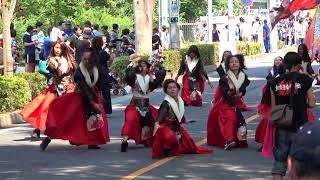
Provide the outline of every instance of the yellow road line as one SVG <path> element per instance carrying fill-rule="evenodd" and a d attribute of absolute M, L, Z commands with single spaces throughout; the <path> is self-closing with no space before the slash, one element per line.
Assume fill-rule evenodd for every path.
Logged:
<path fill-rule="evenodd" d="M 256 115 L 253 115 L 246 119 L 246 123 L 249 123 L 253 121 L 254 120 L 255 120 L 261 116 L 258 114 L 254 114 Z"/>
<path fill-rule="evenodd" d="M 152 164 L 147 166 L 132 173 L 126 176 L 121 178 L 123 180 L 130 180 L 135 178 L 158 167 L 178 157 L 179 156 L 172 156 L 174 157 L 170 157 L 162 159 Z"/>
<path fill-rule="evenodd" d="M 134 179 L 139 176 L 146 173 L 167 163 L 179 157 L 180 156 L 174 156 L 172 157 L 168 157 L 160 160 L 147 166 L 136 171 L 128 175 L 121 178 L 123 180 L 130 180 Z M 246 119 L 247 124 L 248 123 L 260 117 L 258 114 L 255 114 Z M 199 146 L 203 145 L 207 143 L 207 138 L 205 138 L 195 143 Z"/>

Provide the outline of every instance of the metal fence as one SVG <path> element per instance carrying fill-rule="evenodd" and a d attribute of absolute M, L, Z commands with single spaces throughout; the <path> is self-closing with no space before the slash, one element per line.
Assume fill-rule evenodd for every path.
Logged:
<path fill-rule="evenodd" d="M 196 29 L 198 25 L 197 21 L 195 20 L 182 20 L 184 21 L 180 21 L 179 24 L 180 30 L 182 31 L 184 39 L 187 41 L 194 41 L 195 39 L 195 35 Z"/>

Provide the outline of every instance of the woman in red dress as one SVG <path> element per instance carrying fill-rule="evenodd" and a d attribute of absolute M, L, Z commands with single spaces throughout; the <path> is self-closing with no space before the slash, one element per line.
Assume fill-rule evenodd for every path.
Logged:
<path fill-rule="evenodd" d="M 164 91 L 166 95 L 160 107 L 158 116 L 157 121 L 155 125 L 154 131 L 155 137 L 152 149 L 152 158 L 159 158 L 169 156 L 171 155 L 174 156 L 182 154 L 195 154 L 212 153 L 212 151 L 206 148 L 197 146 L 192 138 L 182 126 L 183 124 L 187 124 L 188 122 L 184 116 L 184 103 L 182 99 L 179 95 L 180 86 L 177 82 L 172 79 L 169 79 L 164 82 L 163 87 Z"/>
<path fill-rule="evenodd" d="M 100 79 L 97 65 L 98 57 L 91 48 L 84 50 L 81 58 L 81 62 L 74 75 L 74 80 L 76 84 L 76 91 L 71 93 L 66 94 L 54 100 L 50 105 L 46 125 L 45 133 L 47 137 L 40 145 L 41 150 L 45 150 L 52 139 L 58 139 L 67 140 L 74 145 L 88 145 L 88 149 L 101 149 L 98 145 L 105 144 L 110 141 L 109 138 L 107 118 L 102 101 L 101 91 L 97 88 Z"/>
<path fill-rule="evenodd" d="M 121 146 L 121 152 L 126 152 L 128 148 L 128 144 L 127 140 L 132 139 L 134 140 L 136 144 L 143 144 L 147 147 L 151 147 L 153 140 L 152 135 L 154 122 L 157 115 L 157 109 L 149 103 L 149 94 L 153 91 L 155 86 L 153 77 L 149 73 L 150 64 L 145 60 L 140 57 L 136 57 L 132 54 L 131 58 L 135 58 L 136 61 L 132 61 L 130 65 L 133 65 L 128 72 L 127 76 L 126 81 L 132 88 L 133 97 L 130 103 L 124 111 L 125 116 L 124 123 L 122 129 L 121 134 L 123 138 Z"/>
<path fill-rule="evenodd" d="M 200 59 L 200 54 L 198 49 L 197 46 L 193 45 L 189 47 L 185 60 L 182 60 L 181 63 L 180 68 L 176 77 L 176 81 L 178 80 L 179 76 L 183 75 L 183 85 L 181 93 L 181 96 L 186 106 L 192 105 L 193 106 L 202 106 L 202 94 L 204 90 L 204 78 L 212 89 L 213 87 L 204 69 L 204 67 Z"/>
<path fill-rule="evenodd" d="M 57 42 L 53 44 L 53 48 L 47 62 L 49 70 L 53 78 L 53 83 L 51 84 L 40 94 L 32 101 L 25 106 L 20 113 L 26 121 L 32 125 L 35 129 L 32 134 L 32 138 L 40 138 L 40 130 L 46 130 L 46 122 L 48 111 L 49 106 L 52 101 L 59 96 L 74 91 L 74 87 L 72 79 L 72 74 L 76 66 L 74 58 L 64 42 L 58 40 Z"/>
<path fill-rule="evenodd" d="M 285 73 L 285 70 L 283 66 L 282 67 L 283 62 L 283 58 L 279 56 L 274 59 L 274 63 L 273 67 L 269 70 L 269 75 L 265 78 L 267 79 L 267 83 L 262 90 L 262 97 L 261 102 L 258 106 L 258 112 L 262 117 L 263 115 L 263 120 L 260 121 L 256 129 L 255 137 L 255 141 L 263 145 L 265 137 L 266 131 L 269 121 L 271 109 L 270 107 L 271 99 L 270 100 L 271 96 L 269 89 L 270 89 L 269 82 L 279 75 Z M 258 149 L 260 150 L 258 151 L 262 151 L 262 147 Z"/>
<path fill-rule="evenodd" d="M 224 78 L 222 77 L 226 76 L 225 63 L 226 59 L 230 56 L 232 55 L 230 51 L 225 51 L 223 54 L 223 58 L 221 62 L 221 63 L 217 69 L 217 71 L 219 75 L 220 78 Z M 222 95 L 220 87 L 218 86 L 216 89 L 212 103 L 213 104 L 221 99 Z M 250 111 L 253 109 L 246 106 L 243 98 L 239 98 L 241 99 L 238 102 L 238 107 L 240 107 L 245 111 Z"/>
<path fill-rule="evenodd" d="M 207 141 L 208 145 L 216 146 L 220 147 L 224 147 L 225 150 L 229 150 L 237 146 L 240 147 L 247 147 L 246 134 L 245 121 L 241 113 L 244 109 L 238 105 L 241 98 L 245 95 L 246 91 L 246 87 L 250 84 L 250 82 L 247 76 L 243 71 L 245 68 L 243 55 L 235 55 L 233 56 L 229 56 L 225 62 L 226 66 L 226 76 L 222 77 L 219 82 L 219 86 L 221 90 L 222 96 L 214 105 L 209 114 L 207 128 Z"/>

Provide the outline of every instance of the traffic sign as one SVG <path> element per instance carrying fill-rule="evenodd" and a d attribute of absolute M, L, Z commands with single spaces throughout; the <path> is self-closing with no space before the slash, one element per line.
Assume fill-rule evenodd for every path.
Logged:
<path fill-rule="evenodd" d="M 240 2 L 242 5 L 247 7 L 248 6 L 252 6 L 252 5 L 254 1 L 255 0 L 240 0 Z"/>

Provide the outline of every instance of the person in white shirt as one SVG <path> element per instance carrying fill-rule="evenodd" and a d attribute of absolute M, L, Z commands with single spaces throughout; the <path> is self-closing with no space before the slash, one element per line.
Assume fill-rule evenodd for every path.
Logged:
<path fill-rule="evenodd" d="M 251 31 L 252 35 L 252 41 L 256 43 L 258 42 L 258 36 L 260 24 L 259 23 L 259 18 L 257 17 L 255 22 L 253 22 L 252 29 L 252 33 Z"/>
<path fill-rule="evenodd" d="M 161 42 L 163 49 L 164 50 L 170 49 L 169 48 L 169 37 L 170 35 L 168 31 L 168 28 L 164 25 L 163 27 L 162 25 L 162 30 L 160 34 Z"/>
<path fill-rule="evenodd" d="M 298 44 L 303 44 L 304 42 L 305 37 L 306 33 L 306 29 L 303 23 L 303 20 L 301 19 L 300 18 L 299 22 L 296 27 L 297 32 Z"/>

